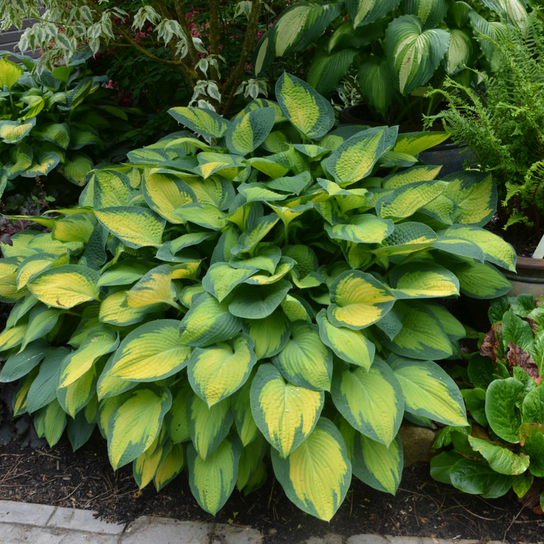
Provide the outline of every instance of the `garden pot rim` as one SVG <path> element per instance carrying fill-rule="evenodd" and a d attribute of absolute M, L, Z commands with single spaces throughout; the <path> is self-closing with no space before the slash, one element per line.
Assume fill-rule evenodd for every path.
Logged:
<path fill-rule="evenodd" d="M 539 270 L 544 268 L 544 259 L 536 259 L 532 257 L 527 257 L 517 255 L 517 261 L 516 268 L 519 268 L 533 270 Z"/>

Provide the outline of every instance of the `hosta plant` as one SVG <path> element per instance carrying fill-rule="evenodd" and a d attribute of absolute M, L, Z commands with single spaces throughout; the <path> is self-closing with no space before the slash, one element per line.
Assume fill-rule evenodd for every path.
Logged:
<path fill-rule="evenodd" d="M 454 486 L 464 492 L 490 498 L 502 496 L 512 489 L 525 505 L 544 507 L 543 480 L 544 472 L 544 384 L 540 384 L 544 367 L 544 306 L 542 300 L 533 301 L 532 295 L 520 295 L 515 298 L 504 297 L 492 303 L 489 314 L 492 328 L 482 340 L 479 351 L 470 357 L 462 392 L 469 415 L 469 425 L 465 427 L 444 427 L 437 436 L 435 447 L 446 449 L 431 460 L 431 474 L 437 480 Z"/>
<path fill-rule="evenodd" d="M 255 73 L 259 76 L 266 74 L 274 59 L 291 57 L 313 47 L 306 80 L 320 93 L 329 94 L 347 74 L 355 75 L 358 92 L 369 107 L 368 118 L 389 123 L 422 123 L 422 113 L 429 113 L 441 103 L 439 98 L 423 99 L 425 85 L 440 88 L 446 74 L 468 85 L 473 78 L 472 69 L 492 61 L 495 54 L 495 48 L 485 37 L 495 38 L 509 23 L 525 27 L 527 11 L 519 0 L 487 1 L 468 4 L 462 1 L 430 0 L 331 0 L 320 2 L 301 0 L 288 7 L 279 17 L 275 25 L 264 35 L 255 51 L 254 60 Z M 504 22 L 497 21 L 499 13 L 504 15 Z"/>
<path fill-rule="evenodd" d="M 414 155 L 448 136 L 442 133 L 397 135 L 397 128 L 334 127 L 333 107 L 304 82 L 285 73 L 276 84 L 277 103 L 258 99 L 229 121 L 204 108 L 174 108 L 169 112 L 189 130 L 177 132 L 152 145 L 129 153 L 130 163 L 93 171 L 80 199 L 80 206 L 36 219 L 52 232 L 26 231 L 15 236 L 0 262 L 0 300 L 16 303 L 0 341 L 0 348 L 6 359 L 0 381 L 21 380 L 15 400 L 15 414 L 34 413 L 37 430 L 53 445 L 66 428 L 75 449 L 87 440 L 96 424 L 106 439 L 113 469 L 132 463 L 137 484 L 161 488 L 187 466 L 193 496 L 206 511 L 216 514 L 236 486 L 247 493 L 263 484 L 270 465 L 289 498 L 306 512 L 328 521 L 344 499 L 353 474 L 375 488 L 395 494 L 401 478 L 403 455 L 398 432 L 403 417 L 427 425 L 431 419 L 453 426 L 467 426 L 463 397 L 455 383 L 435 361 L 453 356 L 465 328 L 433 299 L 458 296 L 460 290 L 476 298 L 496 298 L 511 289 L 494 264 L 513 270 L 516 256 L 509 245 L 480 227 L 495 213 L 496 195 L 490 175 L 468 171 L 439 180 L 440 167 L 420 164 Z"/>
<path fill-rule="evenodd" d="M 57 175 L 56 183 L 64 179 L 79 186 L 83 186 L 86 175 L 104 157 L 109 149 L 131 130 L 127 117 L 127 110 L 118 107 L 111 100 L 113 90 L 102 88 L 103 78 L 87 76 L 84 64 L 57 67 L 52 72 L 44 70 L 39 74 L 30 74 L 35 64 L 33 59 L 19 55 L 20 65 L 7 59 L 8 51 L 0 56 L 0 159 L 0 197 L 5 192 L 15 194 L 22 193 L 24 182 L 32 184 L 37 177 L 47 176 L 47 184 L 53 184 L 57 172 L 64 177 Z"/>

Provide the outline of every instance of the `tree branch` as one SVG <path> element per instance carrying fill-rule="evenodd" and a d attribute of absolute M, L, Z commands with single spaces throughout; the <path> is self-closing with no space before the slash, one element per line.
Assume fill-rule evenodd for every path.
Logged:
<path fill-rule="evenodd" d="M 219 0 L 210 0 L 209 4 L 210 8 L 210 31 L 209 35 L 210 45 L 210 55 L 219 55 L 220 34 L 219 23 Z M 211 80 L 215 81 L 219 88 L 220 86 L 220 80 L 218 72 L 215 67 L 211 66 L 210 67 Z"/>
<path fill-rule="evenodd" d="M 243 43 L 239 61 L 235 69 L 223 87 L 224 94 L 228 89 L 232 87 L 227 103 L 224 110 L 224 115 L 228 115 L 235 101 L 235 93 L 243 78 L 243 73 L 246 60 L 253 46 L 256 34 L 257 26 L 262 7 L 262 0 L 253 0 L 252 5 L 252 10 L 249 17 L 245 38 Z"/>
<path fill-rule="evenodd" d="M 174 0 L 174 6 L 178 17 L 178 21 L 180 24 L 186 36 L 188 46 L 189 54 L 194 66 L 199 62 L 198 52 L 192 40 L 192 36 L 188 25 L 184 9 L 183 8 L 185 2 L 181 0 Z"/>

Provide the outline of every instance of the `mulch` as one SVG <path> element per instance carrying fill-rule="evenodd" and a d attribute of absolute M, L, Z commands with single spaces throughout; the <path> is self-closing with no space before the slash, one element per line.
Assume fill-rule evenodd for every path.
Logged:
<path fill-rule="evenodd" d="M 274 479 L 270 467 L 268 480 L 264 487 L 246 497 L 236 490 L 221 511 L 214 517 L 202 511 L 192 496 L 185 471 L 158 494 L 151 485 L 139 492 L 133 479 L 131 464 L 114 472 L 109 464 L 105 442 L 96 432 L 87 444 L 74 454 L 67 439 L 63 438 L 55 447 L 22 448 L 15 440 L 0 447 L 0 499 L 95 510 L 102 519 L 127 523 L 145 514 L 187 521 L 202 521 L 254 526 L 267 536 L 264 543 L 285 543 L 302 542 L 313 536 L 322 537 L 332 533 L 348 537 L 360 533 L 400 536 L 412 536 L 438 538 L 473 539 L 485 542 L 492 540 L 535 543 L 544 540 L 544 518 L 521 506 L 513 492 L 499 499 L 489 500 L 465 494 L 431 479 L 428 464 L 418 463 L 405 469 L 401 486 L 396 496 L 376 491 L 354 478 L 353 483 L 344 503 L 330 523 L 320 521 L 302 512 L 288 500 L 278 482 Z"/>

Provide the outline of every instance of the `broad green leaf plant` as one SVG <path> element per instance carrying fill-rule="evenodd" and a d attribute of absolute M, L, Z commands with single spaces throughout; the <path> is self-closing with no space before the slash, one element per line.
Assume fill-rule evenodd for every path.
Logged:
<path fill-rule="evenodd" d="M 472 68 L 491 62 L 496 49 L 485 38 L 495 38 L 509 23 L 525 28 L 527 11 L 519 0 L 485 1 L 468 4 L 462 1 L 430 0 L 328 0 L 320 2 L 302 0 L 288 7 L 279 17 L 276 23 L 261 39 L 254 55 L 254 68 L 257 76 L 266 75 L 274 60 L 304 53 L 310 46 L 314 46 L 306 79 L 320 94 L 328 95 L 348 74 L 355 75 L 355 86 L 365 103 L 370 106 L 367 119 L 385 120 L 389 124 L 407 123 L 421 124 L 423 113 L 430 114 L 441 102 L 435 96 L 424 100 L 425 86 L 440 87 L 446 75 L 468 85 L 473 78 Z M 498 22 L 498 14 L 503 14 L 504 22 Z"/>
<path fill-rule="evenodd" d="M 82 188 L 89 171 L 104 158 L 113 145 L 131 133 L 132 126 L 128 121 L 128 110 L 118 107 L 111 99 L 112 91 L 103 87 L 103 79 L 87 75 L 83 58 L 69 66 L 59 66 L 52 71 L 43 70 L 40 74 L 30 74 L 36 65 L 34 59 L 18 54 L 21 65 L 9 60 L 7 51 L 0 56 L 0 157 L 0 197 L 5 193 L 21 193 L 24 180 L 30 183 L 37 178 L 52 178 L 56 171 L 70 182 Z"/>
<path fill-rule="evenodd" d="M 541 298 L 534 302 L 532 295 L 520 295 L 516 297 L 503 297 L 492 303 L 489 313 L 492 328 L 481 341 L 479 353 L 472 354 L 465 374 L 462 392 L 469 414 L 469 425 L 465 427 L 444 427 L 437 436 L 434 448 L 445 450 L 431 460 L 431 474 L 437 480 L 454 486 L 464 492 L 490 498 L 500 497 L 512 489 L 526 507 L 544 506 L 544 494 L 541 489 L 544 475 L 544 385 L 540 382 L 544 367 L 544 307 Z"/>
<path fill-rule="evenodd" d="M 402 476 L 403 454 L 398 432 L 403 418 L 426 425 L 432 420 L 463 429 L 467 424 L 464 402 L 458 387 L 436 361 L 454 356 L 466 329 L 435 299 L 459 296 L 459 292 L 487 300 L 507 293 L 511 287 L 496 266 L 514 270 L 516 255 L 508 244 L 482 228 L 496 210 L 496 192 L 490 175 L 467 171 L 439 179 L 440 167 L 421 164 L 415 155 L 448 137 L 446 133 L 397 134 L 397 128 L 342 127 L 335 130 L 332 106 L 304 81 L 285 73 L 276 84 L 276 102 L 257 99 L 229 121 L 206 109 L 179 107 L 169 111 L 186 128 L 144 148 L 129 152 L 129 163 L 91 171 L 77 207 L 38 218 L 51 232 L 26 231 L 16 235 L 0 261 L 0 301 L 16 302 L 0 341 L 5 362 L 0 382 L 20 381 L 15 398 L 15 414 L 33 413 L 38 432 L 54 445 L 66 426 L 74 448 L 82 446 L 97 425 L 106 440 L 113 469 L 132 463 L 137 484 L 163 487 L 186 466 L 193 494 L 203 509 L 215 515 L 235 488 L 248 493 L 262 485 L 270 465 L 289 498 L 305 512 L 329 521 L 344 499 L 353 474 L 372 487 L 395 494 Z"/>

